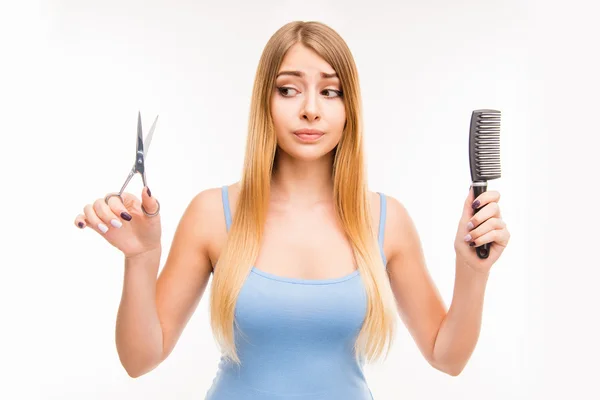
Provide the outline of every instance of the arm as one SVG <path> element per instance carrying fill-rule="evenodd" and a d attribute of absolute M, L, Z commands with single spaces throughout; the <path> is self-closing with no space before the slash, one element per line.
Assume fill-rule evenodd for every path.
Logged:
<path fill-rule="evenodd" d="M 171 353 L 183 330 L 196 308 L 207 285 L 212 268 L 208 253 L 208 243 L 212 235 L 210 218 L 215 212 L 210 206 L 221 198 L 214 188 L 199 193 L 191 202 L 185 211 L 177 228 L 165 266 L 157 280 L 161 251 L 126 260 L 123 291 L 116 322 L 116 345 L 121 363 L 131 377 L 139 377 L 156 368 Z"/>
<path fill-rule="evenodd" d="M 443 366 L 448 373 L 454 376 L 460 374 L 466 365 L 475 347 L 479 337 L 482 315 L 485 290 L 489 274 L 478 272 L 457 262 L 453 299 L 449 310 L 440 327 L 434 347 L 433 358 L 439 365 Z"/>
<path fill-rule="evenodd" d="M 449 312 L 427 270 L 421 243 L 413 221 L 402 204 L 392 197 L 388 196 L 388 210 L 385 236 L 387 246 L 384 246 L 389 253 L 387 269 L 390 275 L 390 281 L 398 306 L 400 316 L 421 352 L 431 366 L 450 375 L 456 376 L 462 371 L 475 346 L 479 332 L 484 284 L 467 270 L 457 265 L 457 272 L 454 297 Z"/>
<path fill-rule="evenodd" d="M 160 261 L 161 249 L 156 251 L 131 258 L 125 258 L 124 280 L 121 299 L 117 315 L 115 334 L 116 347 L 121 363 L 132 378 L 141 375 L 140 371 L 148 365 L 154 365 L 160 354 L 162 346 L 162 332 L 155 306 L 156 279 Z"/>

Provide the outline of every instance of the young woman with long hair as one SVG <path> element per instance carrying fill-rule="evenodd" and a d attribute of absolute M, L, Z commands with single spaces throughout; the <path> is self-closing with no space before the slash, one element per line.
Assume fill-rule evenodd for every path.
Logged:
<path fill-rule="evenodd" d="M 121 362 L 132 378 L 148 373 L 168 357 L 199 302 L 212 274 L 210 297 L 210 324 L 223 356 L 206 399 L 312 399 L 372 399 L 371 393 L 363 373 L 363 364 L 388 356 L 399 315 L 430 365 L 453 376 L 461 372 L 474 348 L 479 332 L 483 294 L 491 265 L 496 261 L 510 236 L 498 214 L 498 192 L 488 191 L 478 199 L 483 207 L 474 217 L 472 211 L 473 193 L 469 190 L 456 238 L 456 283 L 453 303 L 448 312 L 427 271 L 417 232 L 407 211 L 397 199 L 368 189 L 365 167 L 364 140 L 359 80 L 352 54 L 343 39 L 331 28 L 319 22 L 292 22 L 280 28 L 269 40 L 260 59 L 253 88 L 244 166 L 240 182 L 204 190 L 192 199 L 177 228 L 165 266 L 158 277 L 161 249 L 160 215 L 150 216 L 159 206 L 149 190 L 144 190 L 141 199 L 126 193 L 123 204 L 116 198 L 87 205 L 74 223 L 91 227 L 125 254 L 125 280 L 116 328 L 116 343 Z M 478 245 L 495 240 L 489 259 L 478 260 L 468 242 Z"/>

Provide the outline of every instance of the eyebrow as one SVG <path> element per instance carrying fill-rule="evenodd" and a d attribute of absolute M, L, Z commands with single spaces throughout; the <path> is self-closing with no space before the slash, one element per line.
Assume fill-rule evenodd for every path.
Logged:
<path fill-rule="evenodd" d="M 298 71 L 281 71 L 277 74 L 276 78 L 280 76 L 285 75 L 301 77 L 301 78 L 305 76 L 304 72 Z M 333 78 L 337 78 L 339 79 L 337 74 L 336 72 L 330 73 L 320 72 L 320 76 L 325 79 Z"/>

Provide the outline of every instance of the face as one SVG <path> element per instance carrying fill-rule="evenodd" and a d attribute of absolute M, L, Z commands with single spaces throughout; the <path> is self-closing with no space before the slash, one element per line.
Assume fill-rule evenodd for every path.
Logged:
<path fill-rule="evenodd" d="M 332 67 L 315 52 L 301 44 L 297 43 L 288 50 L 282 62 L 275 84 L 275 90 L 271 99 L 271 107 L 278 147 L 283 151 L 294 158 L 305 160 L 317 159 L 331 152 L 339 142 L 344 128 L 346 117 L 340 82 Z"/>

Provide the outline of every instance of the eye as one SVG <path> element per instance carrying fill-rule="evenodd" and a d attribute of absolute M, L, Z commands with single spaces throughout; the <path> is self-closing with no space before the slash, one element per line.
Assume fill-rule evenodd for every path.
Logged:
<path fill-rule="evenodd" d="M 329 98 L 341 97 L 343 96 L 343 92 L 340 90 L 328 89 L 326 89 L 322 92 L 327 92 L 335 94 L 333 96 L 327 95 L 325 96 Z"/>
<path fill-rule="evenodd" d="M 296 90 L 290 87 L 277 87 L 277 89 L 282 96 L 285 97 L 293 97 L 289 95 L 289 91 L 296 91 Z"/>

